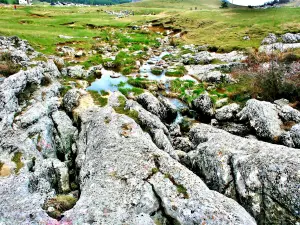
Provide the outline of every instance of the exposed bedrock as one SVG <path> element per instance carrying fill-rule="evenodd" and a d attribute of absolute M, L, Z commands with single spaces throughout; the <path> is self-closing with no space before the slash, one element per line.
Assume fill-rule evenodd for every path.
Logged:
<path fill-rule="evenodd" d="M 255 224 L 253 218 L 240 206 L 233 200 L 225 197 L 217 192 L 209 190 L 200 178 L 173 159 L 165 152 L 157 148 L 150 138 L 134 120 L 124 115 L 116 114 L 110 106 L 103 108 L 91 108 L 80 115 L 82 123 L 77 145 L 78 149 L 77 164 L 80 169 L 80 178 L 81 196 L 75 207 L 66 213 L 62 221 L 76 221 L 81 224 L 154 224 L 154 216 L 162 212 L 163 217 L 167 219 L 170 224 L 200 224 L 204 222 L 208 224 Z M 130 131 L 127 136 L 122 135 L 124 130 Z"/>
<path fill-rule="evenodd" d="M 300 206 L 299 198 L 300 194 L 299 186 L 300 180 L 299 174 L 300 168 L 300 150 L 235 136 L 224 131 L 205 124 L 198 124 L 191 129 L 190 133 L 190 137 L 194 145 L 197 146 L 195 150 L 189 152 L 186 159 L 186 163 L 201 177 L 210 188 L 236 200 L 242 205 L 255 217 L 259 224 L 295 224 L 300 218 L 299 210 Z"/>

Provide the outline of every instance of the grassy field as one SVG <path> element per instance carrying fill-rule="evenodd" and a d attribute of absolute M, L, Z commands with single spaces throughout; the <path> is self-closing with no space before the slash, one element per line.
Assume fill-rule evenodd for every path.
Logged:
<path fill-rule="evenodd" d="M 75 37 L 74 41 L 79 41 L 79 47 L 88 49 L 96 43 L 93 37 L 104 37 L 110 32 L 109 28 L 124 28 L 129 25 L 142 24 L 155 20 L 170 27 L 177 28 L 187 32 L 183 39 L 184 43 L 205 44 L 215 46 L 221 51 L 229 51 L 233 49 L 244 49 L 250 47 L 258 47 L 262 39 L 267 33 L 272 32 L 279 34 L 287 32 L 300 32 L 300 8 L 286 7 L 271 9 L 255 9 L 241 8 L 219 9 L 219 0 L 145 0 L 141 2 L 107 7 L 55 7 L 38 5 L 29 7 L 19 7 L 15 12 L 12 7 L 0 7 L 0 35 L 16 35 L 27 40 L 38 50 L 44 53 L 53 54 L 57 44 L 66 41 L 58 37 L 58 35 L 66 35 Z M 125 10 L 123 9 L 133 10 L 136 15 L 125 18 L 119 19 L 105 13 L 103 10 Z M 248 34 L 252 40 L 244 42 L 243 37 Z M 93 29 L 86 24 L 92 24 L 99 29 Z M 145 35 L 143 38 L 147 39 L 149 36 Z"/>

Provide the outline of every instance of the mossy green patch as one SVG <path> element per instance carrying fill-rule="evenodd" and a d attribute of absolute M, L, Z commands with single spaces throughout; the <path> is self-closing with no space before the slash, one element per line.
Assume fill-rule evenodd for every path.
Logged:
<path fill-rule="evenodd" d="M 49 212 L 47 212 L 49 215 L 50 216 L 56 219 L 57 219 L 61 218 L 61 214 L 66 211 L 72 208 L 73 208 L 77 201 L 78 200 L 74 197 L 70 195 L 57 195 L 56 197 L 49 199 L 46 201 L 43 207 L 46 211 L 49 207 L 53 207 L 54 209 L 53 211 Z"/>
<path fill-rule="evenodd" d="M 141 94 L 144 93 L 144 90 L 140 88 L 133 87 L 131 88 L 127 88 L 119 87 L 118 89 L 123 95 L 128 96 L 129 94 L 130 93 L 134 93 L 132 94 L 136 96 Z"/>
<path fill-rule="evenodd" d="M 119 106 L 115 106 L 114 109 L 117 113 L 126 115 L 133 119 L 134 120 L 139 124 L 140 124 L 139 115 L 137 111 L 128 109 L 125 109 L 126 103 L 126 98 L 122 96 L 118 96 Z"/>
<path fill-rule="evenodd" d="M 106 106 L 108 102 L 108 98 L 107 97 L 103 97 L 98 91 L 89 90 L 88 92 L 89 92 L 93 99 L 95 104 L 98 105 L 102 107 Z"/>
<path fill-rule="evenodd" d="M 21 152 L 18 152 L 14 153 L 14 154 L 11 160 L 16 164 L 15 173 L 18 174 L 19 174 L 20 169 L 24 166 L 24 164 L 21 160 L 22 156 L 22 153 Z"/>
<path fill-rule="evenodd" d="M 184 67 L 185 66 L 179 66 L 177 67 L 175 68 L 177 69 L 167 71 L 165 74 L 167 76 L 177 77 L 181 77 L 184 76 L 184 75 L 186 71 Z"/>

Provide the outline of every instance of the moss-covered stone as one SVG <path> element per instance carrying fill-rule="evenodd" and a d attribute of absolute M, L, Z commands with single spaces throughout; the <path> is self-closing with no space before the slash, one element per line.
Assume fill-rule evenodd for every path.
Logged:
<path fill-rule="evenodd" d="M 20 170 L 24 165 L 25 164 L 21 161 L 22 155 L 22 153 L 20 152 L 16 152 L 12 158 L 12 161 L 16 164 L 15 173 L 18 174 Z"/>

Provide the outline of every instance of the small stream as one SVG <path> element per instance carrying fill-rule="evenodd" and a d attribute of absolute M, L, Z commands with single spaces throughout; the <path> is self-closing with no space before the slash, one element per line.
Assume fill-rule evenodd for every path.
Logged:
<path fill-rule="evenodd" d="M 129 84 L 127 82 L 130 77 L 135 78 L 140 77 L 145 78 L 149 80 L 159 81 L 164 83 L 166 87 L 167 94 L 170 90 L 169 88 L 170 80 L 177 79 L 177 77 L 170 77 L 165 75 L 167 69 L 164 69 L 162 75 L 155 75 L 151 72 L 151 68 L 156 65 L 161 61 L 163 57 L 169 54 L 168 52 L 164 52 L 159 55 L 161 56 L 156 56 L 152 57 L 143 64 L 140 68 L 140 73 L 134 74 L 128 76 L 124 76 L 123 74 L 108 70 L 104 69 L 101 70 L 102 74 L 101 78 L 94 81 L 86 90 L 103 91 L 112 91 L 110 92 L 118 91 L 118 86 L 121 82 L 125 83 L 124 88 L 131 88 L 133 87 Z M 171 103 L 171 104 L 175 106 L 178 112 L 177 119 L 176 117 L 175 123 L 180 123 L 185 116 L 181 115 L 182 110 L 188 109 L 188 107 L 185 103 L 178 99 L 174 98 L 167 98 Z M 199 82 L 189 75 L 185 75 L 179 78 L 181 80 L 191 80 L 197 83 Z"/>

